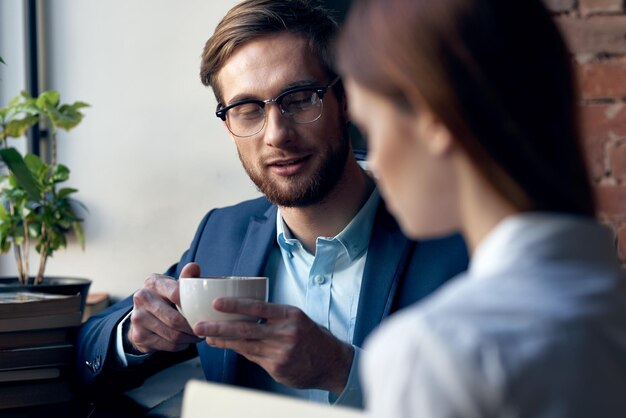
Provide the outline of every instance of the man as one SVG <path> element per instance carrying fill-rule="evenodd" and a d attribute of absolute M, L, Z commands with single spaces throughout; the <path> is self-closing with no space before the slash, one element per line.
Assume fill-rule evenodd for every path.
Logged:
<path fill-rule="evenodd" d="M 139 375 L 146 365 L 167 354 L 185 351 L 195 344 L 207 379 L 288 394 L 318 401 L 358 406 L 362 399 L 357 374 L 359 351 L 365 337 L 389 314 L 420 299 L 467 266 L 465 246 L 459 237 L 414 243 L 403 236 L 383 205 L 371 178 L 361 169 L 353 155 L 347 131 L 347 105 L 342 86 L 332 68 L 330 42 L 338 27 L 325 11 L 304 0 L 247 0 L 230 10 L 206 44 L 201 67 L 202 82 L 212 88 L 219 103 L 217 113 L 235 144 L 245 171 L 266 197 L 211 211 L 205 216 L 187 253 L 163 275 L 151 275 L 137 293 L 87 322 L 78 335 L 79 373 L 87 383 L 110 382 L 123 376 Z M 213 307 L 224 312 L 236 312 L 263 318 L 262 322 L 208 322 L 188 325 L 173 305 L 179 302 L 176 277 L 195 277 L 201 275 L 269 276 L 271 304 L 242 299 L 217 299 Z"/>

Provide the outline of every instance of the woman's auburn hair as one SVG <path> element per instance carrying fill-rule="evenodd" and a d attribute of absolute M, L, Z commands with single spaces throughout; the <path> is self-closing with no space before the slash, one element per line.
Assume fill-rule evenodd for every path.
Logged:
<path fill-rule="evenodd" d="M 519 209 L 564 212 L 594 216 L 595 204 L 580 142 L 578 101 L 571 57 L 559 32 L 549 13 L 539 0 L 363 0 L 355 3 L 338 39 L 336 55 L 340 69 L 361 84 L 391 99 L 400 108 L 410 107 L 417 112 L 417 103 L 424 103 L 444 123 L 484 177 L 497 191 Z"/>

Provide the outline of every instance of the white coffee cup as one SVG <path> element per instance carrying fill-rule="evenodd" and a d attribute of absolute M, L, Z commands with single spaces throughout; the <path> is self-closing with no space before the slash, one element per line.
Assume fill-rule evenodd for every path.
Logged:
<path fill-rule="evenodd" d="M 237 320 L 246 320 L 255 321 L 260 319 L 244 315 L 220 312 L 215 310 L 212 305 L 215 299 L 221 297 L 229 297 L 250 298 L 264 301 L 268 301 L 268 277 L 219 276 L 214 277 L 192 278 L 179 278 L 180 305 L 179 310 L 191 326 L 201 321 L 218 320 L 230 321 Z"/>

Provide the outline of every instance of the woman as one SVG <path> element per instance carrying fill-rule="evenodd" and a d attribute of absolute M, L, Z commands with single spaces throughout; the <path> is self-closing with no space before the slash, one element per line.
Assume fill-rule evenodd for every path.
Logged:
<path fill-rule="evenodd" d="M 593 198 L 580 147 L 576 98 L 569 54 L 550 16 L 539 0 L 364 0 L 354 5 L 338 43 L 338 62 L 348 91 L 353 119 L 369 139 L 369 164 L 386 199 L 407 235 L 417 238 L 433 237 L 460 228 L 473 254 L 468 272 L 451 281 L 427 301 L 393 317 L 368 341 L 363 368 L 368 410 L 377 417 L 626 417 L 626 281 L 614 253 L 611 231 L 596 222 Z"/>

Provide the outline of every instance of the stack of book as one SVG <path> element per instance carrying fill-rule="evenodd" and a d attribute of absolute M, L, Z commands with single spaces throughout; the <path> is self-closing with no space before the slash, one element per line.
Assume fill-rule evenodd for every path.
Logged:
<path fill-rule="evenodd" d="M 33 292 L 0 292 L 0 409 L 13 408 L 69 401 L 72 397 L 68 381 L 68 370 L 74 358 L 74 347 L 71 342 L 71 335 L 75 327 L 81 324 L 80 295 L 65 296 Z"/>

